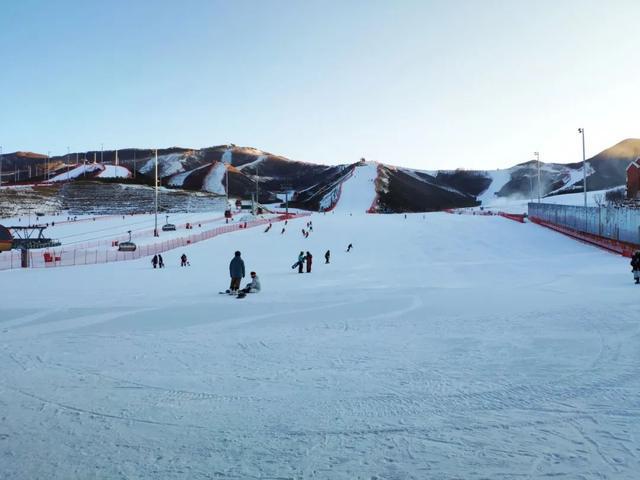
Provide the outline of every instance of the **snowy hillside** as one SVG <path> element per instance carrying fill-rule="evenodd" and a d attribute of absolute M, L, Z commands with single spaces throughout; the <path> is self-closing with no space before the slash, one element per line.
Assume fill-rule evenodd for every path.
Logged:
<path fill-rule="evenodd" d="M 341 190 L 335 208 L 336 213 L 364 213 L 371 207 L 376 197 L 375 181 L 377 177 L 377 165 L 371 161 L 363 165 L 355 167 L 351 176 L 341 184 Z"/>
<path fill-rule="evenodd" d="M 332 212 L 290 221 L 283 234 L 279 223 L 266 234 L 262 228 L 243 230 L 164 254 L 167 269 L 153 270 L 148 259 L 104 265 L 1 272 L 4 299 L 0 319 L 3 361 L 0 365 L 0 452 L 2 477 L 14 479 L 127 478 L 145 479 L 266 478 L 367 479 L 481 479 L 544 478 L 633 480 L 640 468 L 637 407 L 640 390 L 638 328 L 640 286 L 633 286 L 627 260 L 531 224 L 521 224 L 501 218 L 443 214 L 371 215 Z M 248 270 L 258 271 L 264 291 L 241 300 L 216 293 L 228 286 L 228 264 L 235 250 L 241 250 Z M 300 250 L 314 253 L 312 273 L 299 274 L 290 268 Z M 352 185 L 361 188 L 372 173 L 365 167 Z M 299 232 L 312 219 L 314 232 L 306 239 Z M 179 268 L 179 254 L 187 253 L 192 266 Z M 323 254 L 331 249 L 331 263 L 325 265 Z"/>

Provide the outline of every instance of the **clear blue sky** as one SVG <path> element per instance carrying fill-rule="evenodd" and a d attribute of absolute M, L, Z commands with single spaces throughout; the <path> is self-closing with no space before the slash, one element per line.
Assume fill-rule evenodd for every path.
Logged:
<path fill-rule="evenodd" d="M 5 151 L 28 150 L 57 154 L 101 148 L 172 146 L 201 147 L 226 143 L 253 146 L 295 159 L 330 164 L 353 162 L 359 157 L 423 169 L 504 167 L 531 159 L 533 150 L 540 150 L 542 160 L 566 163 L 582 159 L 577 127 L 586 128 L 588 156 L 628 137 L 640 137 L 640 0 L 433 1 L 271 0 L 97 1 L 3 0 L 0 5 L 0 143 Z"/>

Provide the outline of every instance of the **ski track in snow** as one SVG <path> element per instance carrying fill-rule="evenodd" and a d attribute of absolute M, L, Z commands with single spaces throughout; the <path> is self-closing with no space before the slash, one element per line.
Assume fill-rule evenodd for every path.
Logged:
<path fill-rule="evenodd" d="M 146 260 L 96 266 L 5 272 L 4 293 L 11 299 L 0 315 L 0 476 L 15 479 L 126 478 L 499 479 L 635 479 L 640 466 L 640 337 L 638 287 L 632 284 L 626 260 L 531 224 L 523 225 L 500 218 L 451 215 L 362 215 L 336 212 L 311 217 L 315 229 L 306 240 L 298 233 L 308 219 L 290 220 L 286 233 L 244 230 L 185 248 L 193 266 L 181 269 L 165 254 L 166 270 L 151 270 Z M 264 291 L 241 300 L 215 293 L 228 281 L 228 262 L 235 248 L 242 250 L 248 268 L 259 271 Z M 288 268 L 301 248 L 315 253 L 314 273 L 300 275 Z M 327 247 L 333 251 L 330 266 L 321 257 Z M 33 282 L 47 286 L 33 298 Z M 348 242 L 355 244 L 352 253 L 343 251 Z"/>

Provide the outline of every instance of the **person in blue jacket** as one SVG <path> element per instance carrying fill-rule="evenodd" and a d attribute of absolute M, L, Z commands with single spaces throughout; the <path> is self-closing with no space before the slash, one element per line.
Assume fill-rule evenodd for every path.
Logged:
<path fill-rule="evenodd" d="M 230 292 L 235 292 L 239 291 L 241 279 L 245 277 L 245 266 L 244 262 L 241 257 L 241 252 L 236 250 L 234 257 L 231 261 L 229 265 L 229 270 L 231 279 L 230 288 Z"/>

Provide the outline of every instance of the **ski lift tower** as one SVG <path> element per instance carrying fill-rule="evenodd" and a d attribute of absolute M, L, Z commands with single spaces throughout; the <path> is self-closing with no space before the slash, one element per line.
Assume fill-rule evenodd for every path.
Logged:
<path fill-rule="evenodd" d="M 29 250 L 34 249 L 46 248 L 60 246 L 60 242 L 44 236 L 44 230 L 48 227 L 44 225 L 30 225 L 26 226 L 11 226 L 7 228 L 11 233 L 11 248 L 21 250 L 21 266 L 25 268 L 29 267 Z"/>

